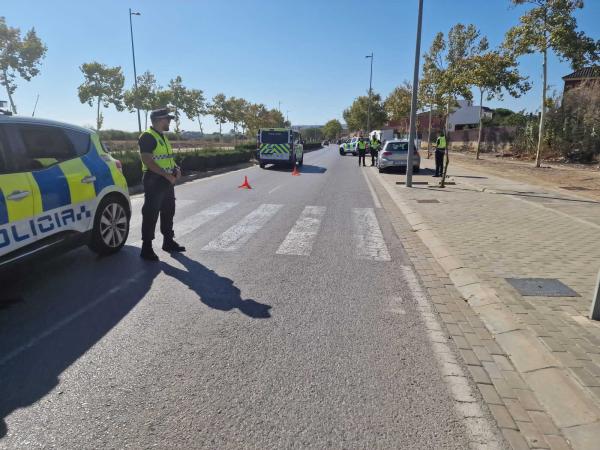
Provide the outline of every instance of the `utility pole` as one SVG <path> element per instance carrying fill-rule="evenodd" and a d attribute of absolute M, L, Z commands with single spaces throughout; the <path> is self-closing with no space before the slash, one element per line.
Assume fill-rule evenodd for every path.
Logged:
<path fill-rule="evenodd" d="M 32 114 L 32 117 L 36 116 L 35 115 L 35 113 L 39 99 L 39 95 L 38 93 L 36 99 Z"/>
<path fill-rule="evenodd" d="M 365 56 L 365 58 L 370 58 L 370 79 L 368 95 L 368 109 L 367 124 L 367 128 L 366 132 L 368 137 L 370 130 L 370 122 L 371 106 L 372 84 L 373 62 L 374 56 L 373 52 L 369 55 Z"/>
<path fill-rule="evenodd" d="M 133 60 L 134 78 L 134 84 L 137 95 L 138 88 L 137 79 L 136 63 L 134 45 L 133 33 L 132 26 L 132 15 L 136 15 L 138 16 L 142 14 L 138 12 L 132 12 L 131 8 L 129 8 L 130 35 L 131 37 L 132 56 Z M 136 108 L 137 112 L 137 116 L 139 133 L 141 134 L 142 130 L 141 125 L 141 121 L 140 112 L 139 108 Z"/>
<path fill-rule="evenodd" d="M 413 162 L 414 156 L 414 146 L 416 134 L 416 124 L 417 102 L 419 75 L 420 52 L 421 42 L 422 18 L 423 0 L 419 0 L 417 34 L 416 39 L 415 56 L 412 91 L 410 124 L 409 139 L 409 145 L 407 158 L 406 179 L 406 187 L 412 187 Z"/>

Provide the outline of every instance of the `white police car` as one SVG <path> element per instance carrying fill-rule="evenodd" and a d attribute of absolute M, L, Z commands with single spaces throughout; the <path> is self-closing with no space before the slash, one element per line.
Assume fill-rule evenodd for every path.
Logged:
<path fill-rule="evenodd" d="M 111 254 L 121 249 L 125 243 L 128 235 L 131 210 L 126 181 L 121 171 L 121 164 L 105 151 L 97 134 L 90 130 L 58 122 L 29 118 L 0 115 L 0 270 L 27 259 L 57 249 L 67 249 L 86 243 L 92 250 L 101 255 Z"/>

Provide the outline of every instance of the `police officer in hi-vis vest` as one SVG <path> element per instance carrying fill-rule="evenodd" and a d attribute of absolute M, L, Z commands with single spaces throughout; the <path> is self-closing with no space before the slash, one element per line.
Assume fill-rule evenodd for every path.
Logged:
<path fill-rule="evenodd" d="M 434 177 L 439 177 L 443 176 L 444 168 L 444 158 L 447 146 L 446 138 L 442 130 L 442 134 L 437 138 L 435 146 L 435 173 Z"/>
<path fill-rule="evenodd" d="M 359 134 L 359 137 L 357 143 L 358 159 L 358 163 L 359 167 L 361 166 L 361 159 L 362 161 L 362 166 L 366 166 L 365 162 L 367 145 L 361 134 Z"/>
<path fill-rule="evenodd" d="M 152 126 L 141 135 L 138 142 L 142 161 L 144 193 L 144 204 L 142 210 L 142 243 L 141 257 L 146 260 L 155 261 L 159 259 L 152 247 L 157 219 L 160 214 L 160 229 L 163 236 L 163 242 L 162 249 L 168 252 L 184 252 L 185 248 L 174 241 L 173 220 L 175 212 L 175 203 L 174 186 L 176 181 L 181 175 L 180 169 L 175 163 L 172 147 L 164 133 L 169 130 L 170 121 L 174 118 L 166 107 L 152 111 L 150 115 Z"/>
<path fill-rule="evenodd" d="M 371 165 L 371 166 L 375 166 L 378 157 L 378 153 L 380 149 L 380 142 L 374 134 L 370 142 Z"/>

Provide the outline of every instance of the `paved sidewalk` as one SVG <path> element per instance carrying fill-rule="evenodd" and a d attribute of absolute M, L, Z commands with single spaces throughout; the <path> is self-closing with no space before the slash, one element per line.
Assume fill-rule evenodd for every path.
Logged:
<path fill-rule="evenodd" d="M 456 184 L 444 188 L 420 185 L 410 189 L 395 184 L 404 175 L 384 174 L 379 177 L 396 196 L 396 201 L 417 233 L 432 252 L 463 296 L 479 316 L 561 430 L 571 441 L 574 448 L 597 448 L 600 435 L 600 323 L 589 321 L 588 316 L 600 264 L 600 203 L 572 195 L 463 169 L 458 165 L 450 165 L 449 173 Z M 522 296 L 507 280 L 512 278 L 556 278 L 576 292 L 577 297 Z M 415 181 L 437 182 L 427 169 L 415 177 Z M 423 159 L 422 167 L 431 169 L 434 161 Z"/>

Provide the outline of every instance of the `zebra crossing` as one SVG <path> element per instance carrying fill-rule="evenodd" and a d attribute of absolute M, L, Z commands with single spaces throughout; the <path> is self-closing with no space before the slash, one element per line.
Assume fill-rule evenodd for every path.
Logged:
<path fill-rule="evenodd" d="M 204 252 L 235 252 L 241 249 L 274 218 L 285 209 L 285 205 L 264 203 L 259 205 L 234 224 L 216 236 L 200 249 Z M 352 228 L 352 241 L 355 259 L 388 262 L 392 259 L 375 212 L 374 208 L 352 208 L 348 213 Z M 327 213 L 327 207 L 310 205 L 305 207 L 292 227 L 276 250 L 276 255 L 297 256 L 310 256 L 321 231 L 323 221 Z M 235 202 L 219 202 L 181 220 L 175 220 L 174 229 L 176 236 L 181 239 L 198 229 L 235 210 L 239 203 Z M 131 223 L 132 235 L 139 235 L 137 228 L 141 225 L 141 217 L 134 213 Z M 142 241 L 131 239 L 129 245 L 140 246 Z M 190 206 L 195 203 L 189 200 L 184 206 Z"/>

